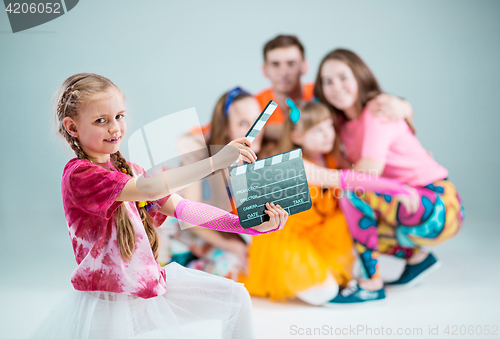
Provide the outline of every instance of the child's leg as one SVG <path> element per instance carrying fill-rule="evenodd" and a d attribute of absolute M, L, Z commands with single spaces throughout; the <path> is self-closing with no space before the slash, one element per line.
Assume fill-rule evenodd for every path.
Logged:
<path fill-rule="evenodd" d="M 402 239 L 407 238 L 412 242 L 420 246 L 435 246 L 449 239 L 458 233 L 463 222 L 464 214 L 464 210 L 462 202 L 453 184 L 448 180 L 441 180 L 433 183 L 422 188 L 417 188 L 421 196 L 421 209 L 425 210 L 419 221 L 415 224 L 411 215 L 401 206 L 398 211 L 397 219 L 400 226 L 397 228 L 398 236 Z"/>
<path fill-rule="evenodd" d="M 379 219 L 378 235 L 379 233 L 379 249 L 380 253 L 394 256 L 398 258 L 405 259 L 408 265 L 416 265 L 423 261 L 427 258 L 429 253 L 422 250 L 421 247 L 415 244 L 413 245 L 407 243 L 406 246 L 399 243 L 397 237 L 397 231 L 395 227 L 386 223 L 385 221 Z"/>
<path fill-rule="evenodd" d="M 341 200 L 342 207 L 362 263 L 361 267 L 362 279 L 379 279 L 377 260 L 379 251 L 409 260 L 419 255 L 419 247 L 437 244 L 449 238 L 458 232 L 463 219 L 463 206 L 454 186 L 448 180 L 442 180 L 422 188 L 416 188 L 420 196 L 420 206 L 416 213 L 409 213 L 393 196 L 368 192 L 361 198 L 348 191 Z M 394 227 L 392 231 L 389 227 Z"/>
<path fill-rule="evenodd" d="M 418 255 L 420 246 L 431 246 L 439 244 L 455 235 L 460 229 L 463 219 L 463 206 L 455 188 L 449 180 L 440 180 L 424 187 L 415 187 L 420 196 L 420 204 L 416 213 L 409 213 L 397 200 L 390 196 L 377 194 L 369 192 L 362 198 L 377 214 L 379 222 L 384 223 L 395 228 L 393 232 L 387 229 L 383 231 L 379 229 L 379 241 L 386 241 L 386 249 L 382 253 L 392 254 L 398 257 L 410 260 Z M 390 237 L 396 240 L 390 242 Z"/>
<path fill-rule="evenodd" d="M 381 288 L 382 283 L 378 269 L 378 259 L 379 253 L 390 254 L 400 258 L 407 259 L 411 258 L 419 249 L 417 245 L 406 237 L 402 236 L 399 227 L 403 221 L 408 225 L 418 225 L 424 219 L 428 217 L 425 212 L 430 210 L 421 204 L 416 213 L 410 215 L 394 197 L 371 192 L 366 192 L 362 198 L 351 192 L 347 192 L 341 200 L 341 206 L 343 210 L 355 243 L 355 247 L 360 257 L 361 265 L 361 280 L 373 280 L 377 282 L 374 287 L 369 289 Z M 427 193 L 419 190 L 419 193 Z"/>
<path fill-rule="evenodd" d="M 180 325 L 187 325 L 202 321 L 214 321 L 220 324 L 222 338 L 255 338 L 253 323 L 251 299 L 243 284 L 236 283 L 231 280 L 219 277 L 203 272 L 184 268 L 174 263 L 166 266 L 167 274 L 167 291 L 164 298 L 168 303 Z"/>
<path fill-rule="evenodd" d="M 360 258 L 360 271 L 362 279 L 379 279 L 378 264 L 379 249 L 378 234 L 378 224 L 377 217 L 373 209 L 368 204 L 358 197 L 352 192 L 346 191 L 344 195 L 340 200 L 340 204 L 351 233 L 354 242 L 354 246 Z"/>
<path fill-rule="evenodd" d="M 421 251 L 419 246 L 415 245 L 411 246 L 410 244 L 403 245 L 399 243 L 397 238 L 395 226 L 389 224 L 383 220 L 379 220 L 378 230 L 379 248 L 380 253 L 394 256 L 398 258 L 407 260 L 410 258 L 414 257 L 417 253 Z"/>
<path fill-rule="evenodd" d="M 161 296 L 145 299 L 130 295 L 96 291 L 86 292 L 71 290 L 67 295 L 49 315 L 30 338 L 35 339 L 66 339 L 70 338 L 87 339 L 133 339 L 159 337 L 179 339 L 184 338 L 196 339 L 213 338 L 231 339 L 236 338 L 255 338 L 253 325 L 251 300 L 244 286 L 233 281 L 203 272 L 185 268 L 176 263 L 165 266 L 167 277 L 167 292 Z"/>

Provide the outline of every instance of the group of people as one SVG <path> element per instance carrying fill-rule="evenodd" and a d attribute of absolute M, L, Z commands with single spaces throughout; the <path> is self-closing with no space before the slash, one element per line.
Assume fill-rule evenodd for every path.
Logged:
<path fill-rule="evenodd" d="M 385 285 L 410 287 L 441 265 L 432 253 L 422 250 L 422 246 L 436 245 L 457 233 L 463 220 L 463 206 L 454 186 L 448 179 L 448 171 L 436 162 L 415 137 L 412 106 L 406 100 L 383 93 L 374 75 L 362 59 L 351 50 L 337 49 L 327 54 L 320 63 L 315 83 L 302 83 L 301 78 L 308 70 L 304 47 L 296 36 L 279 35 L 264 45 L 262 74 L 271 81 L 271 87 L 253 95 L 238 86 L 223 94 L 218 100 L 210 123 L 181 137 L 179 153 L 193 145 L 205 144 L 212 148 L 244 135 L 270 99 L 278 102 L 278 107 L 252 145 L 252 149 L 261 158 L 298 148 L 302 148 L 313 207 L 309 210 L 289 217 L 286 228 L 282 231 L 256 237 L 250 240 L 246 237 L 199 228 L 180 227 L 166 247 L 175 244 L 171 260 L 186 266 L 243 282 L 251 295 L 275 299 L 297 298 L 314 305 L 333 305 L 381 300 L 385 298 L 384 282 L 379 278 L 378 253 L 389 254 L 408 261 L 404 271 L 399 279 Z M 225 175 L 221 173 L 190 186 L 183 195 L 194 200 L 198 199 L 236 213 Z M 342 176 L 337 169 L 349 169 L 355 173 L 344 172 L 344 176 L 365 176 L 350 190 L 339 192 L 340 183 L 329 178 Z M 360 276 L 357 282 L 353 281 L 353 264 L 356 251 L 360 260 Z M 410 193 L 406 195 L 390 186 L 399 183 Z M 297 109 L 300 117 L 297 122 L 289 113 Z M 354 193 L 355 187 L 364 189 L 362 195 Z M 383 183 L 383 177 L 392 180 Z"/>
<path fill-rule="evenodd" d="M 221 338 L 254 338 L 250 294 L 275 299 L 298 298 L 310 304 L 329 306 L 380 301 L 386 297 L 377 262 L 380 252 L 407 260 L 406 268 L 399 279 L 388 284 L 400 286 L 411 286 L 438 266 L 437 258 L 420 247 L 438 244 L 456 234 L 463 222 L 463 206 L 455 188 L 448 178 L 448 171 L 436 162 L 415 137 L 412 107 L 405 100 L 383 93 L 369 68 L 355 53 L 344 49 L 333 50 L 322 61 L 314 84 L 302 84 L 300 80 L 308 69 L 303 46 L 295 36 L 281 35 L 265 44 L 263 72 L 273 86 L 254 96 L 238 87 L 226 92 L 218 101 L 210 124 L 183 136 L 178 144 L 182 147 L 194 143 L 226 146 L 204 158 L 188 158 L 182 166 L 150 176 L 138 165 L 127 161 L 118 150 L 127 130 L 123 94 L 113 82 L 97 74 L 81 73 L 67 78 L 59 90 L 56 112 L 59 132 L 77 155 L 64 168 L 62 183 L 63 205 L 77 266 L 71 278 L 73 288 L 33 334 L 31 338 L 139 338 L 154 331 L 165 338 L 191 338 L 192 324 L 208 320 L 218 321 Z M 222 171 L 236 161 L 251 163 L 257 159 L 298 148 L 302 149 L 312 204 L 310 210 L 291 216 L 280 206 L 271 202 L 266 204 L 267 221 L 248 230 L 241 226 Z M 168 264 L 161 266 L 158 257 L 165 249 L 156 230 L 168 216 L 193 227 L 178 229 L 169 245 L 181 250 L 173 251 Z M 264 129 L 253 142 L 243 136 L 270 99 L 279 105 Z M 360 256 L 360 276 L 353 280 L 352 268 L 356 253 Z"/>

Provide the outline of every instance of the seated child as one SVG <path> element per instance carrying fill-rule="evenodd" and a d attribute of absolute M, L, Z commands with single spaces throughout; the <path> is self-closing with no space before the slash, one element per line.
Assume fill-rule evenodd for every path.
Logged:
<path fill-rule="evenodd" d="M 354 259 L 353 244 L 346 222 L 339 206 L 335 187 L 323 187 L 309 184 L 312 203 L 312 209 L 288 217 L 287 228 L 280 232 L 254 237 L 249 249 L 249 276 L 242 280 L 252 296 L 269 297 L 275 300 L 296 297 L 308 303 L 316 305 L 324 304 L 338 294 L 338 285 L 346 284 L 352 277 L 351 270 Z M 297 104 L 300 111 L 300 120 L 294 124 L 289 116 L 285 122 L 283 135 L 280 145 L 280 152 L 285 152 L 299 147 L 302 148 L 304 160 L 326 168 L 335 169 L 337 165 L 332 153 L 335 142 L 335 133 L 331 116 L 327 108 L 319 103 L 302 101 Z"/>

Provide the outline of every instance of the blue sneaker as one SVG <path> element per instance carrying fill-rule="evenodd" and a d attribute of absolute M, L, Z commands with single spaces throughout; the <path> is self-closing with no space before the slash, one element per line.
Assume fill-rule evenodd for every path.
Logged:
<path fill-rule="evenodd" d="M 369 302 L 382 301 L 385 299 L 385 292 L 384 287 L 376 291 L 369 291 L 360 287 L 354 280 L 345 288 L 334 298 L 323 306 L 331 307 L 339 305 L 353 304 Z"/>
<path fill-rule="evenodd" d="M 404 270 L 400 278 L 394 281 L 386 283 L 387 286 L 394 287 L 409 288 L 414 286 L 420 282 L 431 273 L 439 268 L 441 264 L 430 252 L 427 257 L 421 263 L 413 265 L 406 265 Z"/>

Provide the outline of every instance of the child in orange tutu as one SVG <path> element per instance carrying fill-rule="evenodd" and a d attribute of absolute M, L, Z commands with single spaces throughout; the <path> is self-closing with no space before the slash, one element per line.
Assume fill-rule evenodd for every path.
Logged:
<path fill-rule="evenodd" d="M 354 259 L 353 244 L 346 222 L 339 206 L 335 189 L 309 185 L 312 204 L 312 209 L 289 217 L 286 228 L 282 231 L 254 237 L 249 250 L 249 275 L 242 280 L 252 296 L 268 297 L 274 300 L 289 298 L 298 298 L 310 304 L 322 305 L 337 295 L 339 286 L 347 283 L 352 278 L 351 271 Z M 332 117 L 327 108 L 319 103 L 302 101 L 297 104 L 300 114 L 300 120 L 293 122 L 289 116 L 285 122 L 284 130 L 280 144 L 281 152 L 286 152 L 298 147 L 302 148 L 304 160 L 325 168 L 336 169 L 337 165 L 332 153 L 335 142 L 335 134 Z"/>

